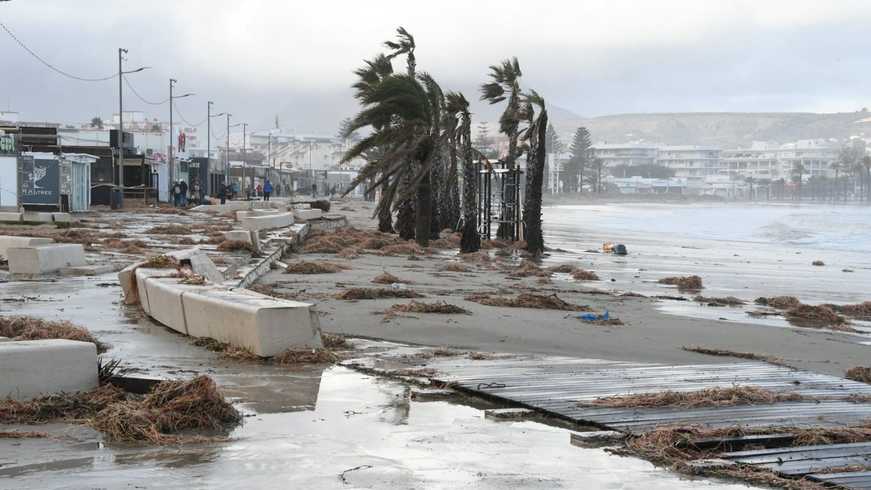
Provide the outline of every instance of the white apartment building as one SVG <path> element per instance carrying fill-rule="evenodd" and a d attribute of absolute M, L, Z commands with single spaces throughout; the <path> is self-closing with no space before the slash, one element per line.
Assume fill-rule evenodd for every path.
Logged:
<path fill-rule="evenodd" d="M 654 145 L 638 144 L 609 144 L 605 143 L 592 145 L 592 150 L 594 158 L 601 159 L 607 168 L 613 168 L 620 165 L 634 166 L 655 164 L 658 152 L 658 146 Z"/>
<path fill-rule="evenodd" d="M 656 164 L 670 169 L 675 172 L 675 177 L 687 179 L 689 187 L 697 186 L 709 177 L 721 175 L 722 171 L 721 162 L 721 149 L 713 147 L 681 145 L 677 146 L 663 146 L 658 148 Z"/>

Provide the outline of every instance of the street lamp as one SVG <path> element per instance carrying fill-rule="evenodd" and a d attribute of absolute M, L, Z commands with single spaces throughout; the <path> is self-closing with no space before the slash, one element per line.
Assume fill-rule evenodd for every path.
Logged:
<path fill-rule="evenodd" d="M 218 117 L 224 115 L 223 112 L 218 114 L 212 115 L 211 112 L 211 108 L 214 103 L 212 101 L 208 101 L 207 106 L 207 156 L 206 154 L 207 161 L 207 165 L 211 166 L 210 135 L 211 117 Z M 211 179 L 208 180 L 211 182 Z"/>
<path fill-rule="evenodd" d="M 123 66 L 124 54 L 128 53 L 128 49 L 118 48 L 118 68 L 119 90 L 119 116 L 118 145 L 119 155 L 117 161 L 117 167 L 113 165 L 112 174 L 112 190 L 115 191 L 119 181 L 123 188 L 123 179 L 120 178 L 118 168 L 123 172 L 124 153 L 123 136 L 123 76 L 126 74 L 138 73 L 151 67 L 144 66 L 130 71 L 123 71 Z M 110 194 L 110 205 L 113 198 Z"/>
<path fill-rule="evenodd" d="M 174 85 L 178 80 L 171 78 L 169 80 L 169 107 L 170 111 L 169 126 L 170 124 L 169 133 L 169 172 L 170 182 L 175 182 L 174 162 L 173 153 L 173 109 L 174 99 L 178 99 L 195 95 L 194 93 L 188 93 L 178 96 L 173 96 L 173 89 Z"/>

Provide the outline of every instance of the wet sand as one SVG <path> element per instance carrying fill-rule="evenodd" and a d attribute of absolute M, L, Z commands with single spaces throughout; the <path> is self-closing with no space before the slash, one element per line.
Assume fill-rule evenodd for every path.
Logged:
<path fill-rule="evenodd" d="M 471 273 L 440 272 L 446 261 L 457 259 L 446 254 L 410 261 L 405 257 L 386 257 L 366 254 L 351 260 L 342 260 L 328 254 L 302 254 L 292 259 L 340 261 L 352 269 L 333 274 L 296 275 L 273 270 L 260 282 L 276 286 L 278 291 L 312 298 L 323 313 L 322 326 L 326 331 L 419 344 L 454 346 L 471 350 L 568 355 L 577 357 L 671 363 L 722 362 L 730 358 L 716 358 L 684 351 L 680 347 L 691 345 L 781 357 L 794 367 L 840 376 L 850 367 L 867 364 L 870 346 L 862 345 L 863 337 L 829 331 L 801 328 L 774 328 L 735 319 L 700 318 L 670 314 L 661 310 L 663 303 L 657 300 L 590 293 L 593 288 L 633 290 L 633 283 L 602 273 L 603 281 L 578 283 L 565 275 L 554 275 L 550 285 L 536 285 L 536 278 L 509 279 L 504 272 L 477 268 Z M 370 280 L 384 270 L 413 283 L 408 286 L 427 296 L 423 301 L 446 301 L 472 311 L 471 315 L 410 314 L 384 321 L 384 315 L 376 314 L 394 304 L 409 300 L 365 300 L 352 302 L 331 298 L 333 294 L 349 287 L 378 287 Z M 624 326 L 597 326 L 582 322 L 568 312 L 492 307 L 466 301 L 462 297 L 472 292 L 498 291 L 555 294 L 566 301 L 590 306 L 598 311 L 606 310 L 624 322 Z M 372 228 L 371 203 L 335 206 L 358 228 Z M 658 294 L 678 294 L 673 288 L 657 284 L 653 287 Z M 545 261 L 558 263 L 562 261 L 555 255 Z M 571 260 L 578 265 L 590 267 L 581 260 Z M 611 255 L 601 260 L 622 260 Z M 727 308 L 707 308 L 718 312 Z"/>

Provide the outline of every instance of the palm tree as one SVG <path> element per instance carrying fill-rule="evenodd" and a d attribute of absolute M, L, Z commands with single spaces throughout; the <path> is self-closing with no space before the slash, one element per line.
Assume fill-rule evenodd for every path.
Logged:
<path fill-rule="evenodd" d="M 794 161 L 792 169 L 792 179 L 793 183 L 797 184 L 797 199 L 801 202 L 802 194 L 802 184 L 803 176 L 806 172 L 806 169 L 800 161 Z"/>
<path fill-rule="evenodd" d="M 469 110 L 469 103 L 462 93 L 448 92 L 446 96 L 446 110 L 449 116 L 453 115 L 453 125 L 449 125 L 446 129 L 450 134 L 452 143 L 451 148 L 455 160 L 457 155 L 462 159 L 463 173 L 462 214 L 463 222 L 460 252 L 465 253 L 477 252 L 480 248 L 480 235 L 478 229 L 477 194 L 477 184 L 478 178 L 473 158 L 471 131 L 471 114 Z"/>
<path fill-rule="evenodd" d="M 461 135 L 458 134 L 460 127 L 459 123 L 464 109 L 468 113 L 468 102 L 461 93 L 448 92 L 445 96 L 445 105 L 443 127 L 446 158 L 447 164 L 443 197 L 440 202 L 441 208 L 439 212 L 444 225 L 456 232 L 462 215 L 460 211 L 459 161 Z"/>
<path fill-rule="evenodd" d="M 361 101 L 370 96 L 383 79 L 394 73 L 390 58 L 382 54 L 371 60 L 364 61 L 364 66 L 354 71 L 359 80 L 352 87 L 356 90 L 355 97 Z M 393 233 L 391 195 L 384 191 L 390 184 L 388 176 L 382 185 L 381 199 L 376 210 L 378 217 L 378 230 L 384 233 Z M 362 157 L 371 164 L 373 169 L 379 168 L 378 164 L 384 153 L 383 149 L 373 148 L 362 153 Z M 354 132 L 349 118 L 342 122 L 341 129 L 341 136 L 347 140 Z M 372 127 L 376 130 L 390 124 L 389 120 L 378 122 Z M 374 192 L 375 186 L 370 186 L 370 191 Z M 374 180 L 375 175 L 370 175 L 369 179 Z M 351 191 L 350 187 L 345 194 Z"/>
<path fill-rule="evenodd" d="M 515 57 L 500 64 L 490 66 L 490 75 L 491 81 L 481 86 L 481 100 L 487 101 L 492 105 L 507 100 L 507 104 L 499 120 L 500 131 L 508 137 L 509 147 L 505 160 L 508 170 L 516 170 L 516 160 L 521 153 L 518 143 L 520 132 L 520 124 L 522 120 L 520 79 L 522 74 L 518 61 Z M 509 193 L 505 200 L 506 208 L 506 215 L 502 216 L 497 236 L 504 239 L 510 236 L 515 218 L 513 210 L 514 193 Z"/>
<path fill-rule="evenodd" d="M 397 202 L 397 208 L 405 202 L 416 202 L 414 213 L 414 236 L 420 246 L 428 246 L 430 232 L 431 204 L 430 171 L 436 149 L 441 142 L 438 131 L 441 109 L 437 104 L 442 91 L 433 79 L 426 74 L 416 77 L 394 74 L 386 77 L 361 99 L 363 109 L 350 123 L 351 130 L 359 130 L 367 127 L 371 128 L 371 133 L 359 141 L 345 153 L 342 162 L 347 162 L 374 148 L 381 148 L 385 153 L 379 161 L 367 163 L 358 176 L 351 184 L 351 189 L 370 177 L 377 176 L 373 185 L 382 186 L 385 196 L 379 204 L 377 211 L 387 202 Z"/>
<path fill-rule="evenodd" d="M 529 125 L 524 134 L 524 139 L 529 142 L 527 154 L 527 175 L 523 217 L 527 251 L 538 258 L 544 251 L 541 214 L 542 200 L 543 176 L 546 160 L 546 147 L 548 118 L 544 99 L 532 89 L 529 94 L 525 96 L 527 106 L 525 112 Z M 538 114 L 535 118 L 535 107 L 538 107 Z"/>

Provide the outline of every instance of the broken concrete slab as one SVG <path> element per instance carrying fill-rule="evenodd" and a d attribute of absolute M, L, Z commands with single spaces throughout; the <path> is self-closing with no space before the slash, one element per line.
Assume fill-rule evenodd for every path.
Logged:
<path fill-rule="evenodd" d="M 187 291 L 182 295 L 189 336 L 207 337 L 248 349 L 258 356 L 267 357 L 277 355 L 290 347 L 321 348 L 319 319 L 311 304 L 278 299 L 243 289 L 228 290 L 217 288 L 201 288 L 191 291 Z"/>
<path fill-rule="evenodd" d="M 254 243 L 255 239 L 252 239 L 252 232 L 248 230 L 231 230 L 224 233 L 225 240 L 232 241 L 239 241 L 247 243 Z M 254 234 L 255 238 L 256 240 L 256 234 Z"/>
<path fill-rule="evenodd" d="M 283 213 L 268 214 L 260 216 L 247 216 L 240 219 L 241 226 L 251 231 L 256 231 L 287 227 L 294 224 L 293 214 L 288 212 Z"/>
<path fill-rule="evenodd" d="M 54 243 L 54 240 L 50 238 L 34 237 L 8 236 L 0 236 L 0 256 L 6 257 L 6 253 L 9 248 L 24 248 L 41 245 L 45 245 Z"/>
<path fill-rule="evenodd" d="M 70 223 L 74 221 L 72 215 L 68 213 L 52 213 L 52 220 L 57 223 Z"/>
<path fill-rule="evenodd" d="M 224 279 L 223 275 L 204 251 L 198 248 L 185 249 L 168 252 L 165 254 L 174 259 L 181 267 L 189 266 L 194 273 L 202 276 L 212 283 L 221 283 Z"/>
<path fill-rule="evenodd" d="M 295 219 L 301 221 L 306 221 L 314 219 L 319 219 L 323 216 L 323 211 L 319 209 L 312 208 L 310 209 L 295 209 L 293 212 Z"/>
<path fill-rule="evenodd" d="M 35 397 L 54 393 L 83 391 L 93 389 L 98 385 L 97 356 L 96 347 L 93 343 L 59 339 L 0 342 L 0 385 L 0 398 L 10 397 L 17 400 L 27 400 Z"/>
<path fill-rule="evenodd" d="M 53 217 L 53 213 L 47 212 L 25 211 L 22 215 L 22 221 L 28 222 L 32 222 L 51 223 L 54 221 Z"/>
<path fill-rule="evenodd" d="M 66 268 L 87 265 L 82 244 L 48 244 L 28 247 L 13 247 L 6 250 L 10 273 L 24 275 L 35 275 L 53 272 Z"/>

